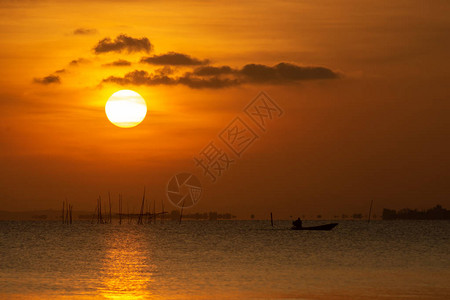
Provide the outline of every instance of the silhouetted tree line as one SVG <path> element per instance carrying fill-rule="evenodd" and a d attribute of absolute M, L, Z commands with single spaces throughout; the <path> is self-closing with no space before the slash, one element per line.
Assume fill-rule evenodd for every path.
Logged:
<path fill-rule="evenodd" d="M 435 207 L 427 210 L 420 211 L 416 209 L 412 210 L 408 208 L 402 209 L 398 211 L 384 208 L 382 217 L 384 221 L 385 220 L 407 219 L 412 220 L 445 220 L 450 219 L 450 210 L 445 209 L 440 205 L 436 205 Z"/>

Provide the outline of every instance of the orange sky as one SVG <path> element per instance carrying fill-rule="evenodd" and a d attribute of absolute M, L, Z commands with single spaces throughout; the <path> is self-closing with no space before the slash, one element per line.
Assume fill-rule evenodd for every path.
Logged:
<path fill-rule="evenodd" d="M 1 1 L 0 6 L 0 106 L 3 116 L 0 125 L 0 210 L 57 209 L 66 196 L 77 209 L 94 210 L 97 196 L 111 191 L 115 198 L 119 192 L 136 207 L 145 184 L 150 198 L 159 200 L 165 197 L 165 185 L 173 174 L 184 171 L 195 173 L 204 185 L 204 196 L 192 211 L 229 211 L 246 219 L 252 212 L 263 219 L 271 210 L 278 216 L 321 214 L 325 216 L 366 212 L 372 198 L 378 215 L 382 207 L 397 208 L 409 207 L 428 208 L 438 203 L 450 207 L 449 173 L 450 131 L 449 54 L 450 4 L 446 1 L 322 1 L 116 1 L 27 1 L 23 2 Z M 195 166 L 193 158 L 228 125 L 235 116 L 242 115 L 244 107 L 263 89 L 283 108 L 285 114 L 271 126 L 214 185 Z M 104 112 L 104 105 L 111 94 L 125 88 L 138 92 L 147 100 L 148 114 L 143 123 L 133 129 L 122 129 L 110 124 Z M 197 69 L 206 66 L 229 67 L 232 72 L 220 75 L 220 89 L 207 81 L 202 89 L 188 84 L 183 79 L 211 79 L 194 75 Z M 154 62 L 172 52 L 184 55 L 193 65 L 178 65 L 158 64 Z M 251 72 L 244 66 L 259 64 L 277 77 L 267 79 L 260 69 Z M 155 84 L 153 80 L 164 71 L 172 84 Z M 127 73 L 144 70 L 147 75 L 124 82 Z M 276 66 L 284 62 L 293 68 L 294 75 L 282 73 Z M 322 68 L 332 77 L 314 74 L 303 67 Z M 130 62 L 125 66 L 107 65 L 119 60 Z M 132 39 L 121 44 L 120 34 Z M 152 44 L 151 49 L 141 45 L 144 40 Z M 117 83 L 102 81 L 112 76 Z M 106 51 L 94 51 L 102 45 Z"/>

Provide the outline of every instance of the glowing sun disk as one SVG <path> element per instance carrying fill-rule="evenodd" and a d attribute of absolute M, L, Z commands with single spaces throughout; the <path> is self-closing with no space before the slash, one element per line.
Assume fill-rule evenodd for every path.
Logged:
<path fill-rule="evenodd" d="M 129 90 L 122 90 L 113 94 L 108 100 L 105 106 L 105 111 L 107 116 L 111 123 L 119 127 L 124 128 L 128 128 L 136 126 L 141 123 L 144 119 L 147 112 L 147 108 L 145 100 L 137 93 L 133 91 Z"/>

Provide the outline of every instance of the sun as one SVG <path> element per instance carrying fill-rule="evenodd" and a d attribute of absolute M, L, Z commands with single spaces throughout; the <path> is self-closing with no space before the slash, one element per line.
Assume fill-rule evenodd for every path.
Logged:
<path fill-rule="evenodd" d="M 105 106 L 105 110 L 107 117 L 111 123 L 119 127 L 124 128 L 129 128 L 134 127 L 141 123 L 144 119 L 146 115 L 147 111 L 147 107 L 146 102 L 141 95 L 131 90 L 121 90 L 114 93 L 108 100 Z"/>

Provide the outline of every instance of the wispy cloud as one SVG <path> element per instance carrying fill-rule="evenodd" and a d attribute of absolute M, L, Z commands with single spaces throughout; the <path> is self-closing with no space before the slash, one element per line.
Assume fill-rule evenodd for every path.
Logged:
<path fill-rule="evenodd" d="M 178 84 L 182 84 L 195 89 L 200 89 L 204 88 L 217 89 L 235 86 L 242 84 L 237 78 L 223 78 L 216 76 L 205 78 L 201 78 L 189 75 L 191 73 L 187 73 L 183 76 L 178 78 L 177 81 Z"/>
<path fill-rule="evenodd" d="M 280 63 L 274 66 L 269 66 L 258 64 L 248 64 L 240 69 L 234 69 L 228 66 L 222 66 L 218 67 L 210 66 L 199 67 L 178 77 L 170 77 L 171 73 L 162 73 L 158 70 L 154 74 L 150 74 L 146 71 L 142 70 L 137 70 L 128 73 L 121 77 L 111 76 L 101 81 L 104 83 L 114 83 L 122 85 L 172 85 L 181 84 L 195 89 L 206 88 L 211 88 L 215 89 L 235 86 L 245 84 L 259 84 L 263 83 L 274 84 L 284 84 L 308 80 L 335 79 L 339 77 L 337 73 L 325 67 L 303 67 L 288 63 Z"/>
<path fill-rule="evenodd" d="M 143 70 L 136 70 L 126 74 L 122 77 L 111 76 L 103 80 L 103 82 L 111 82 L 122 85 L 132 84 L 135 85 L 160 85 L 158 84 L 171 85 L 176 84 L 175 80 L 167 76 L 163 75 L 152 75 L 147 72 Z"/>
<path fill-rule="evenodd" d="M 61 83 L 60 78 L 59 76 L 55 75 L 51 75 L 41 78 L 34 78 L 33 82 L 39 84 L 47 85 L 52 84 L 57 84 Z"/>
<path fill-rule="evenodd" d="M 82 63 L 86 63 L 90 62 L 90 61 L 84 58 L 80 58 L 73 60 L 68 64 L 71 66 L 76 66 Z"/>
<path fill-rule="evenodd" d="M 222 88 L 240 84 L 236 79 L 218 78 L 220 77 L 202 78 L 194 77 L 187 73 L 183 76 L 179 77 L 170 77 L 166 75 L 152 74 L 142 70 L 137 70 L 128 73 L 123 77 L 110 76 L 102 81 L 106 83 L 115 83 L 121 85 L 145 85 L 149 86 L 158 85 L 175 85 L 179 84 L 198 89 L 201 88 Z"/>
<path fill-rule="evenodd" d="M 239 71 L 231 68 L 232 67 L 226 66 L 217 67 L 213 66 L 202 66 L 204 67 L 199 67 L 194 70 L 193 74 L 199 76 L 215 76 L 219 75 L 235 73 Z"/>
<path fill-rule="evenodd" d="M 305 67 L 287 63 L 280 63 L 272 67 L 259 64 L 247 64 L 238 72 L 246 77 L 247 81 L 259 83 L 285 83 L 295 81 L 306 80 L 329 79 L 333 79 L 338 77 L 338 74 L 329 69 L 324 67 Z"/>
<path fill-rule="evenodd" d="M 78 28 L 73 31 L 74 36 L 75 35 L 89 35 L 96 34 L 97 32 L 97 30 L 92 28 Z"/>
<path fill-rule="evenodd" d="M 181 66 L 204 65 L 209 63 L 209 60 L 201 60 L 190 56 L 185 54 L 173 52 L 168 52 L 170 53 L 160 55 L 156 55 L 149 57 L 143 57 L 140 62 L 156 65 L 162 65 Z"/>
<path fill-rule="evenodd" d="M 320 66 L 302 66 L 291 63 L 282 62 L 272 66 L 261 64 L 247 64 L 240 68 L 233 67 L 225 65 L 221 66 L 209 66 L 210 60 L 193 57 L 187 54 L 175 52 L 169 52 L 164 54 L 142 57 L 139 62 L 161 67 L 150 73 L 145 70 L 136 70 L 126 73 L 123 77 L 117 76 L 110 76 L 103 79 L 101 83 L 114 83 L 120 85 L 183 85 L 195 89 L 208 88 L 215 89 L 224 88 L 246 84 L 286 84 L 309 80 L 326 80 L 339 78 L 339 74 L 328 68 Z M 102 40 L 93 48 L 96 54 L 112 52 L 150 52 L 153 47 L 147 37 L 135 38 L 122 34 L 113 39 L 107 38 Z M 61 69 L 46 77 L 37 78 L 33 81 L 42 84 L 61 83 L 59 74 L 64 73 L 66 69 Z M 101 65 L 105 67 L 128 67 L 133 64 L 124 58 Z M 69 66 L 76 66 L 90 61 L 84 58 L 79 58 L 70 62 Z M 178 68 L 183 67 L 183 74 Z"/>
<path fill-rule="evenodd" d="M 118 36 L 113 40 L 108 37 L 101 40 L 98 43 L 93 49 L 96 54 L 99 54 L 111 52 L 118 52 L 127 51 L 128 53 L 137 52 L 147 52 L 147 53 L 151 51 L 153 47 L 149 40 L 145 37 L 141 38 L 134 38 L 129 36 L 122 34 Z"/>
<path fill-rule="evenodd" d="M 110 63 L 104 64 L 101 66 L 108 67 L 117 66 L 121 67 L 126 66 L 131 66 L 131 62 L 127 61 L 127 60 L 120 59 L 116 61 Z"/>
<path fill-rule="evenodd" d="M 174 69 L 168 66 L 164 66 L 164 67 L 155 70 L 155 73 L 159 75 L 172 75 L 175 71 Z"/>

